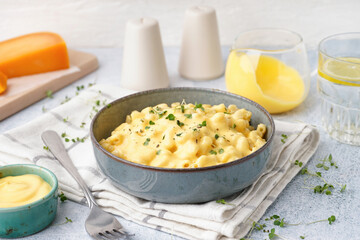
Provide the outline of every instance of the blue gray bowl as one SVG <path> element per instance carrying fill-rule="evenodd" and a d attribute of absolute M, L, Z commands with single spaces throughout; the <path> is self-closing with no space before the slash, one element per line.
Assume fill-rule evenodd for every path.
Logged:
<path fill-rule="evenodd" d="M 197 203 L 220 199 L 238 192 L 250 185 L 260 176 L 270 158 L 272 144 L 275 128 L 271 115 L 262 107 L 249 99 L 223 91 L 213 89 L 195 88 L 167 88 L 141 92 L 123 97 L 111 103 L 111 107 L 101 109 L 94 118 L 91 125 L 91 138 L 97 163 L 102 171 L 112 182 L 116 186 L 123 191 L 135 196 L 151 201 L 167 203 Z M 99 140 L 109 137 L 114 129 L 125 121 L 127 115 L 134 110 L 141 110 L 146 107 L 163 103 L 170 104 L 176 102 L 181 102 L 184 98 L 188 103 L 219 104 L 223 103 L 227 106 L 234 103 L 238 108 L 244 108 L 252 112 L 251 124 L 256 125 L 263 122 L 267 127 L 266 139 L 267 143 L 257 151 L 243 158 L 224 164 L 202 168 L 180 169 L 152 167 L 131 162 L 118 157 L 110 153 L 99 144 Z"/>
<path fill-rule="evenodd" d="M 40 231 L 49 225 L 54 220 L 57 211 L 58 197 L 58 182 L 56 177 L 50 170 L 36 165 L 26 164 L 18 164 L 14 165 L 7 165 L 0 168 L 0 178 L 8 176 L 15 176 L 27 174 L 34 174 L 39 176 L 47 182 L 51 187 L 51 191 L 43 198 L 28 204 L 16 207 L 0 208 L 0 238 L 15 238 L 22 237 L 33 234 Z"/>

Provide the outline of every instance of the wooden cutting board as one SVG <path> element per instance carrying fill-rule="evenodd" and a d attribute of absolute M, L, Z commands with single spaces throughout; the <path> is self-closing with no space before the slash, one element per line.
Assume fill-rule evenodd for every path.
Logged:
<path fill-rule="evenodd" d="M 96 56 L 88 53 L 72 50 L 68 50 L 70 63 L 70 68 L 68 69 L 33 75 L 8 79 L 8 87 L 5 93 L 0 94 L 0 121 L 41 99 L 46 97 L 46 92 L 50 90 L 54 92 L 64 87 L 90 73 L 98 68 L 98 62 Z"/>

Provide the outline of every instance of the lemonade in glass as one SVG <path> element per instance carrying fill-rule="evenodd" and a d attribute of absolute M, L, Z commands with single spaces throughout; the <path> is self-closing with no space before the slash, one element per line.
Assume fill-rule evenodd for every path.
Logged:
<path fill-rule="evenodd" d="M 341 142 L 356 145 L 360 145 L 360 33 L 343 33 L 330 36 L 322 40 L 319 45 L 318 74 L 318 91 L 322 99 L 321 108 L 323 126 L 330 136 Z"/>
<path fill-rule="evenodd" d="M 256 29 L 241 33 L 236 39 L 233 45 L 228 58 L 225 75 L 227 89 L 231 92 L 248 98 L 260 104 L 271 113 L 281 113 L 293 109 L 304 101 L 309 91 L 309 68 L 307 58 L 306 50 L 300 35 L 290 31 L 282 29 Z"/>

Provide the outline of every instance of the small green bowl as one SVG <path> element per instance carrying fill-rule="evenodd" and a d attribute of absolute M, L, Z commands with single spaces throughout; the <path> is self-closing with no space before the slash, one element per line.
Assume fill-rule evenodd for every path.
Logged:
<path fill-rule="evenodd" d="M 0 167 L 0 178 L 8 176 L 17 176 L 27 174 L 34 174 L 39 176 L 48 183 L 49 183 L 52 189 L 46 196 L 39 200 L 22 206 L 5 208 L 0 208 L 0 238 L 15 238 L 22 237 L 33 234 L 40 231 L 49 225 L 54 220 L 57 211 L 58 197 L 58 181 L 54 173 L 47 169 L 36 165 L 18 164 L 14 165 L 8 165 Z"/>

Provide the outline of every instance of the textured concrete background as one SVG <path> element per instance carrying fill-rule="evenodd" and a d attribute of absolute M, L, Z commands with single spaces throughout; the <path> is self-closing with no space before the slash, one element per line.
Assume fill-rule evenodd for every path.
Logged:
<path fill-rule="evenodd" d="M 179 46 L 181 38 L 183 19 L 186 8 L 196 5 L 208 5 L 214 7 L 217 12 L 220 35 L 222 45 L 230 45 L 238 33 L 244 30 L 261 27 L 278 27 L 290 29 L 299 33 L 303 36 L 306 44 L 315 47 L 319 40 L 328 35 L 341 32 L 360 31 L 360 0 L 318 0 L 314 1 L 306 0 L 216 0 L 184 0 L 180 1 L 172 0 L 101 0 L 0 0 L 0 41 L 19 35 L 36 31 L 51 31 L 56 32 L 63 36 L 70 47 L 118 47 L 123 45 L 125 24 L 128 19 L 145 16 L 155 18 L 159 21 L 164 46 Z"/>

